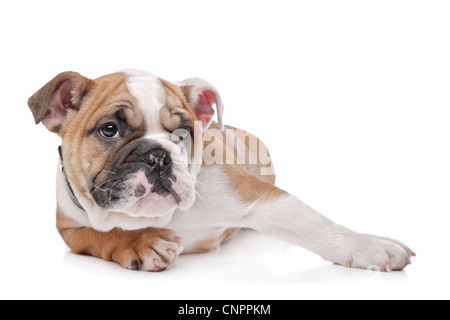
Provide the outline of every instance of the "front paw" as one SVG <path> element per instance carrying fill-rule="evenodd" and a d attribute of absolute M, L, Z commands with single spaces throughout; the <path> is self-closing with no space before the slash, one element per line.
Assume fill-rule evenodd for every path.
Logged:
<path fill-rule="evenodd" d="M 112 259 L 123 267 L 132 270 L 136 270 L 156 272 L 165 270 L 171 266 L 183 250 L 182 239 L 172 231 L 164 229 L 157 229 L 149 228 L 147 229 L 132 231 L 131 236 L 125 237 L 124 244 L 117 248 L 112 255 Z"/>
<path fill-rule="evenodd" d="M 384 238 L 371 235 L 355 235 L 349 252 L 336 263 L 352 268 L 369 269 L 369 270 L 385 272 L 398 271 L 403 270 L 407 265 L 411 264 L 410 258 L 416 255 L 411 249 L 399 241 L 388 238 Z"/>

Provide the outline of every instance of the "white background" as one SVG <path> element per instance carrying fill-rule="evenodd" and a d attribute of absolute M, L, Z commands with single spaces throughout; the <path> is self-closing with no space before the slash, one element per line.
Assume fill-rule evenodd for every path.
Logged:
<path fill-rule="evenodd" d="M 449 253 L 450 196 L 450 6 L 448 1 L 281 1 L 111 1 L 3 1 L 0 5 L 0 82 L 2 122 L 1 131 L 0 298 L 151 299 L 221 299 L 376 298 L 450 298 Z M 41 126 L 35 126 L 27 105 L 27 98 L 59 72 L 72 70 L 93 78 L 125 68 L 145 69 L 171 81 L 195 76 L 204 78 L 219 88 L 225 105 L 224 122 L 245 129 L 261 137 L 269 147 L 276 165 L 279 185 L 337 222 L 357 231 L 393 237 L 407 243 L 419 255 L 404 272 L 382 274 L 333 266 L 311 253 L 249 231 L 240 234 L 217 252 L 204 255 L 182 256 L 170 271 L 154 274 L 127 271 L 112 263 L 70 253 L 55 229 L 55 177 L 59 139 Z"/>

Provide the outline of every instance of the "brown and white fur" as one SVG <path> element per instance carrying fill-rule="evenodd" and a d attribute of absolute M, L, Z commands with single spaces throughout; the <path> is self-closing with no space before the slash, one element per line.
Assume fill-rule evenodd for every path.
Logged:
<path fill-rule="evenodd" d="M 62 73 L 53 79 L 29 99 L 29 105 L 36 122 L 43 124 L 62 138 L 62 155 L 65 174 L 59 167 L 57 179 L 57 227 L 63 239 L 73 252 L 90 255 L 118 263 L 123 267 L 134 270 L 161 271 L 172 265 L 179 254 L 205 252 L 217 249 L 223 242 L 242 228 L 250 228 L 315 252 L 326 260 L 345 266 L 357 268 L 375 268 L 382 271 L 402 270 L 410 261 L 410 257 L 415 255 L 408 247 L 396 240 L 357 233 L 334 223 L 303 203 L 294 196 L 274 186 L 275 178 L 268 153 L 251 154 L 250 141 L 257 144 L 259 151 L 266 150 L 265 144 L 251 134 L 222 124 L 223 104 L 216 88 L 201 79 L 193 79 L 172 83 L 159 78 L 150 73 L 136 70 L 127 70 L 91 80 L 73 72 Z M 72 201 L 67 183 L 68 182 L 83 210 Z M 238 161 L 236 154 L 243 151 L 247 161 Z M 217 108 L 218 123 L 211 121 L 214 114 L 213 105 Z M 191 134 L 191 144 L 186 147 L 182 142 Z M 192 154 L 197 156 L 200 149 L 200 161 L 193 161 Z M 184 128 L 195 129 L 180 132 L 178 140 L 173 137 Z M 250 164 L 248 158 L 253 156 L 256 161 Z M 205 155 L 207 149 L 211 151 L 207 160 Z"/>

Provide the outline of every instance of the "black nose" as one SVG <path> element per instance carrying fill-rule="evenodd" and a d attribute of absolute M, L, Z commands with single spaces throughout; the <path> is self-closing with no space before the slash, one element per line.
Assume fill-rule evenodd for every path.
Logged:
<path fill-rule="evenodd" d="M 143 156 L 143 160 L 151 167 L 155 169 L 165 170 L 172 164 L 172 160 L 170 155 L 165 150 L 160 148 L 157 148 L 150 151 Z"/>

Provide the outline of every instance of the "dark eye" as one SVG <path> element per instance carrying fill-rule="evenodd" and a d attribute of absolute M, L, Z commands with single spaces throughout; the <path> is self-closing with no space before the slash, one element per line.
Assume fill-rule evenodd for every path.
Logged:
<path fill-rule="evenodd" d="M 103 138 L 109 139 L 113 139 L 120 138 L 119 130 L 118 129 L 116 125 L 112 123 L 111 123 L 103 125 L 100 129 L 100 133 Z"/>
<path fill-rule="evenodd" d="M 176 144 L 180 143 L 181 142 L 186 143 L 190 143 L 191 136 L 193 131 L 192 128 L 187 126 L 187 127 L 177 129 L 171 133 L 171 141 Z"/>
<path fill-rule="evenodd" d="M 193 131 L 193 129 L 191 127 L 187 126 L 180 130 L 180 132 L 179 137 L 181 141 L 182 141 L 186 139 L 192 135 Z"/>
<path fill-rule="evenodd" d="M 177 135 L 179 139 L 179 141 L 183 141 L 187 140 L 192 137 L 193 130 L 191 127 L 187 126 L 181 129 L 176 130 Z"/>

